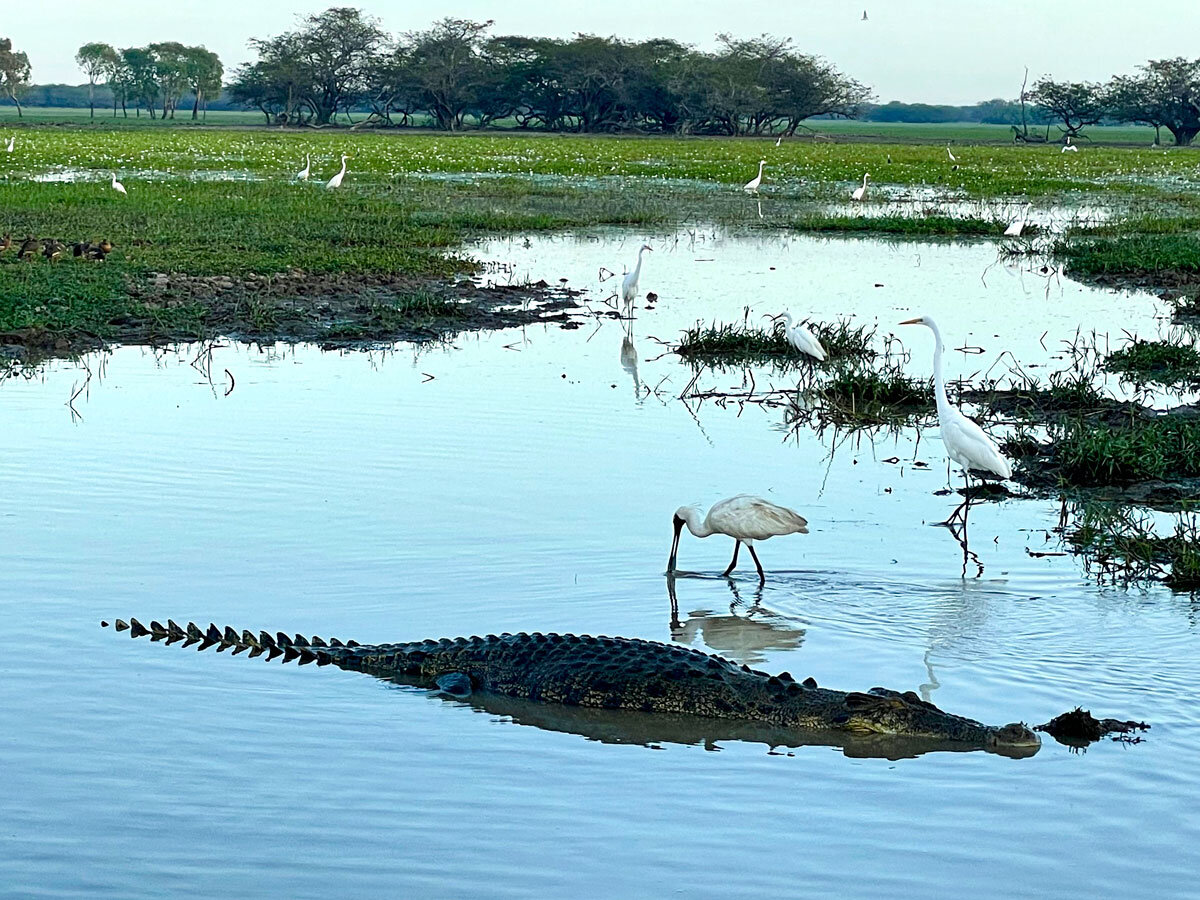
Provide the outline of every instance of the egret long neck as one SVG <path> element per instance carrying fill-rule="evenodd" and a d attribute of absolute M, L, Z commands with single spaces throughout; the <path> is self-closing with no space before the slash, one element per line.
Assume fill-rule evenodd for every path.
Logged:
<path fill-rule="evenodd" d="M 939 417 L 945 418 L 946 413 L 950 408 L 945 389 L 943 371 L 943 341 L 938 327 L 930 322 L 929 326 L 933 332 L 935 339 L 935 348 L 933 365 L 936 401 Z"/>
<path fill-rule="evenodd" d="M 760 167 L 758 171 L 758 176 L 761 180 L 765 163 L 764 161 L 760 161 Z"/>
<path fill-rule="evenodd" d="M 342 162 L 340 173 L 343 177 L 346 171 L 346 167 L 347 161 L 345 157 L 343 157 Z"/>
<path fill-rule="evenodd" d="M 637 281 L 640 275 L 645 247 L 642 247 L 639 251 L 637 259 L 637 263 L 633 274 L 635 283 Z"/>

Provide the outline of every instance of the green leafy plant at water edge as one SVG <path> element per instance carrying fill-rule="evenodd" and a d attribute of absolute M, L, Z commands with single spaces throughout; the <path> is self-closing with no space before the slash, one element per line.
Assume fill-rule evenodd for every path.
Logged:
<path fill-rule="evenodd" d="M 1178 341 L 1150 341 L 1134 338 L 1123 348 L 1110 354 L 1104 364 L 1108 370 L 1120 373 L 1138 383 L 1154 383 L 1164 385 L 1192 384 L 1200 383 L 1200 353 L 1193 345 Z"/>
<path fill-rule="evenodd" d="M 1074 421 L 1062 427 L 1053 443 L 1053 459 L 1057 463 L 1060 479 L 1070 485 L 1086 486 L 1117 485 L 1152 479 L 1182 478 L 1200 476 L 1200 421 L 1171 418 L 1136 420 L 1118 427 Z"/>
<path fill-rule="evenodd" d="M 1190 276 L 1200 273 L 1200 236 L 1190 233 L 1146 234 L 1131 233 L 1115 237 L 1067 238 L 1056 241 L 1052 250 L 1053 256 L 1067 263 L 1067 271 L 1071 274 L 1084 277 L 1108 276 L 1138 276 L 1168 273 Z"/>

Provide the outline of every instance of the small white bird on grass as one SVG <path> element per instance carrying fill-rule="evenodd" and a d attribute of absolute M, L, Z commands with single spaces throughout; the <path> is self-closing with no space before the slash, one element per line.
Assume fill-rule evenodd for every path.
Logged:
<path fill-rule="evenodd" d="M 635 268 L 623 277 L 621 289 L 621 297 L 623 305 L 627 311 L 632 308 L 638 292 L 638 286 L 643 259 L 643 253 L 653 249 L 647 244 L 643 244 L 639 250 Z"/>
<path fill-rule="evenodd" d="M 957 162 L 957 159 L 952 152 L 949 145 L 947 145 L 947 151 L 949 158 L 950 162 Z"/>
<path fill-rule="evenodd" d="M 774 320 L 783 319 L 785 323 L 784 335 L 791 346 L 800 352 L 821 361 L 826 360 L 826 353 L 818 338 L 809 330 L 805 322 L 794 322 L 791 312 L 785 312 L 775 316 L 769 316 Z"/>
<path fill-rule="evenodd" d="M 753 558 L 761 581 L 765 581 L 765 574 L 752 543 L 762 541 L 774 536 L 797 533 L 808 534 L 807 521 L 795 511 L 753 495 L 743 494 L 725 499 L 713 505 L 705 516 L 694 506 L 681 507 L 675 512 L 673 520 L 674 536 L 667 569 L 669 574 L 675 572 L 680 535 L 684 524 L 695 537 L 704 538 L 718 533 L 735 538 L 735 547 L 732 561 L 722 575 L 729 576 L 736 567 L 740 546 L 745 543 Z"/>
<path fill-rule="evenodd" d="M 989 436 L 978 425 L 949 403 L 945 389 L 942 367 L 943 343 L 939 328 L 930 316 L 922 316 L 899 323 L 903 325 L 924 325 L 932 330 L 935 338 L 935 344 L 933 365 L 936 401 L 940 432 L 948 456 L 963 467 L 969 498 L 969 474 L 972 469 L 993 474 L 1004 479 L 1010 478 L 1012 473 L 1010 464 Z"/>
<path fill-rule="evenodd" d="M 6 152 L 10 153 L 14 152 L 15 146 L 15 136 L 11 136 L 8 141 L 6 147 Z"/>
<path fill-rule="evenodd" d="M 1063 146 L 1060 151 L 1060 153 L 1071 152 L 1078 152 L 1078 147 L 1072 143 L 1072 138 L 1068 135 Z"/>
<path fill-rule="evenodd" d="M 862 185 L 854 190 L 851 195 L 851 199 L 854 201 L 863 201 L 866 195 L 868 182 L 870 177 L 868 172 L 863 175 L 863 181 Z"/>
<path fill-rule="evenodd" d="M 111 185 L 112 189 L 123 195 L 127 195 L 126 189 L 122 183 L 117 180 L 115 173 L 112 174 Z"/>
<path fill-rule="evenodd" d="M 306 154 L 306 165 L 303 170 L 297 173 L 296 179 L 306 181 L 309 179 L 311 172 L 310 154 Z"/>
<path fill-rule="evenodd" d="M 763 177 L 763 171 L 765 164 L 765 160 L 760 160 L 759 168 L 757 176 L 749 181 L 743 186 L 743 190 L 749 193 L 757 193 Z"/>
<path fill-rule="evenodd" d="M 346 162 L 350 158 L 347 154 L 342 154 L 341 159 L 341 170 L 327 182 L 326 189 L 335 189 L 340 187 L 347 170 Z"/>
<path fill-rule="evenodd" d="M 1022 212 L 1021 216 L 1010 223 L 1004 232 L 1004 236 L 1015 237 L 1019 237 L 1024 229 L 1027 225 L 1027 217 L 1032 204 L 1027 203 Z"/>

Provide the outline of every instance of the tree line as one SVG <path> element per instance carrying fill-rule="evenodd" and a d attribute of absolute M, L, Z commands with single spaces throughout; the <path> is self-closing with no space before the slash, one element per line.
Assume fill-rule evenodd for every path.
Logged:
<path fill-rule="evenodd" d="M 298 29 L 251 42 L 259 59 L 236 70 L 228 89 L 243 105 L 261 110 L 268 121 L 325 125 L 339 112 L 363 107 L 377 124 L 410 124 L 416 115 L 428 115 L 438 129 L 459 130 L 471 119 L 480 128 L 505 120 L 521 128 L 590 132 L 629 130 L 707 134 L 793 133 L 805 119 L 816 115 L 854 117 L 871 97 L 870 90 L 821 59 L 795 51 L 789 39 L 765 35 L 750 40 L 718 35 L 719 49 L 710 54 L 666 38 L 635 42 L 583 34 L 569 40 L 489 34 L 492 23 L 445 17 L 426 30 L 391 36 L 381 29 L 377 20 L 352 8 L 332 8 L 301 20 Z"/>
<path fill-rule="evenodd" d="M 1162 129 L 1167 128 L 1177 145 L 1189 145 L 1200 132 L 1200 61 L 1180 58 L 1153 60 L 1139 67 L 1134 75 L 1114 76 L 1108 83 L 1057 81 L 1050 78 L 1042 78 L 1021 98 L 1040 106 L 1066 137 L 1078 137 L 1086 127 L 1109 121 L 1142 124 L 1156 128 L 1156 144 Z"/>
<path fill-rule="evenodd" d="M 119 105 L 124 115 L 128 116 L 128 106 L 132 103 L 137 114 L 144 107 L 154 119 L 159 108 L 163 119 L 174 118 L 179 101 L 188 92 L 193 99 L 192 118 L 197 119 L 208 98 L 221 95 L 224 70 L 219 57 L 202 46 L 186 46 L 178 42 L 164 42 L 117 50 L 107 43 L 93 42 L 81 46 L 76 54 L 76 62 L 88 79 L 90 113 L 95 114 L 95 86 L 102 82 L 109 88 L 114 116 Z"/>

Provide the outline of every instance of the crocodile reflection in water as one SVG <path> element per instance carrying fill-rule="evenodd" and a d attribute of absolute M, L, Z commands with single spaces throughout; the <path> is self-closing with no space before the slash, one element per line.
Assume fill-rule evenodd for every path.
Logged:
<path fill-rule="evenodd" d="M 707 647 L 741 663 L 756 664 L 766 659 L 763 651 L 798 649 L 804 641 L 805 630 L 794 622 L 761 606 L 762 585 L 756 586 L 753 604 L 748 607 L 744 615 L 733 614 L 734 609 L 744 605 L 738 586 L 733 579 L 726 579 L 734 598 L 729 615 L 715 615 L 706 610 L 692 611 L 685 620 L 680 620 L 674 574 L 669 574 L 666 580 L 671 607 L 670 627 L 672 639 L 681 644 L 696 646 L 698 638 Z"/>

